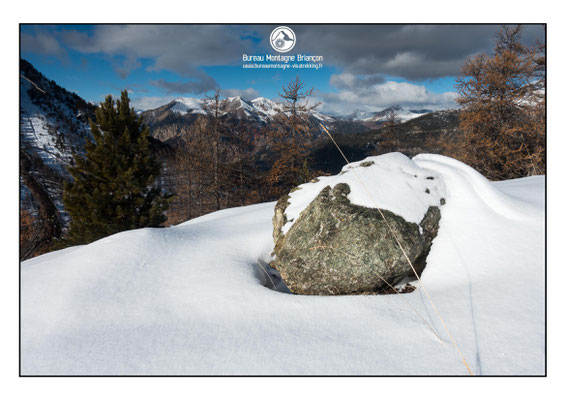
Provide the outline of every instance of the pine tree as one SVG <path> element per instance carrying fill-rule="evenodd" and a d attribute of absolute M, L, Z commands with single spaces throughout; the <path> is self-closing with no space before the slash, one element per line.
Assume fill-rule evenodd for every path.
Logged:
<path fill-rule="evenodd" d="M 163 212 L 167 209 L 170 195 L 163 195 L 159 186 L 156 182 L 160 171 L 160 164 L 151 154 L 148 138 L 149 130 L 143 124 L 129 104 L 128 92 L 122 91 L 120 100 L 115 101 L 109 95 L 96 111 L 96 124 L 91 119 L 90 124 L 94 142 L 88 140 L 85 146 L 87 156 L 74 155 L 74 165 L 68 169 L 75 180 L 65 185 L 63 198 L 65 207 L 71 218 L 70 228 L 65 241 L 69 244 L 84 244 L 121 231 L 145 227 L 157 227 L 167 219 Z"/>
<path fill-rule="evenodd" d="M 544 173 L 545 163 L 545 65 L 544 45 L 538 43 L 532 46 L 527 46 L 521 42 L 522 26 L 504 27 L 497 33 L 494 55 L 480 54 L 468 60 L 462 70 L 463 77 L 458 80 L 457 87 L 459 94 L 457 101 L 462 107 L 460 118 L 460 127 L 464 134 L 464 142 L 460 149 L 459 158 L 479 170 L 491 179 L 505 179 Z"/>

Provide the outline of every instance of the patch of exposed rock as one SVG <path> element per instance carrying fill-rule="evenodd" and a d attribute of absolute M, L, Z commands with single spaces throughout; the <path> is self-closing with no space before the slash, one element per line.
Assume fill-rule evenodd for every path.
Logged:
<path fill-rule="evenodd" d="M 393 285 L 414 274 L 395 238 L 377 208 L 370 208 L 354 204 L 349 200 L 350 186 L 344 182 L 332 186 L 326 186 L 308 205 L 284 234 L 283 226 L 288 222 L 285 212 L 289 204 L 289 195 L 284 196 L 277 202 L 273 219 L 275 248 L 271 265 L 279 271 L 284 282 L 293 293 L 315 295 L 339 295 L 375 292 L 384 292 L 389 289 L 383 278 Z M 430 206 L 420 223 L 408 222 L 400 216 L 386 210 L 380 210 L 403 247 L 418 273 L 422 273 L 434 238 L 437 234 L 441 210 L 436 206 Z"/>

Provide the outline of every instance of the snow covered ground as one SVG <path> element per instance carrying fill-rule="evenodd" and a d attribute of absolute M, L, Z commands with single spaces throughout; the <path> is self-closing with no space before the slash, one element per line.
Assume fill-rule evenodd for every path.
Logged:
<path fill-rule="evenodd" d="M 281 374 L 425 375 L 432 374 L 467 375 L 465 367 L 421 289 L 402 295 L 441 333 L 441 342 L 399 296 L 300 296 L 269 289 L 269 280 L 257 262 L 268 263 L 273 245 L 271 221 L 274 203 L 223 210 L 170 228 L 136 230 L 116 234 L 86 246 L 73 247 L 29 260 L 21 264 L 21 373 L 25 375 L 42 374 Z M 491 183 L 469 167 L 443 156 L 421 155 L 414 158 L 413 168 L 423 168 L 443 181 L 446 199 L 438 232 L 421 279 L 475 375 L 545 374 L 545 259 L 544 196 L 545 178 L 541 176 Z M 393 161 L 388 165 L 392 170 L 405 167 Z"/>

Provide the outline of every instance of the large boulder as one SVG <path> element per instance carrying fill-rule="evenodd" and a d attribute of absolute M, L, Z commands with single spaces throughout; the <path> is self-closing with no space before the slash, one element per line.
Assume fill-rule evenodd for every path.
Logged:
<path fill-rule="evenodd" d="M 414 277 L 414 273 L 394 238 L 393 230 L 419 275 L 424 270 L 432 242 L 437 233 L 440 217 L 439 206 L 444 203 L 443 186 L 438 177 L 418 167 L 405 157 L 398 153 L 393 156 L 370 157 L 362 162 L 347 165 L 339 176 L 324 177 L 296 188 L 277 202 L 273 219 L 275 248 L 271 265 L 278 270 L 287 287 L 295 294 L 330 295 L 366 293 L 383 291 L 389 287 L 382 279 L 393 285 L 408 277 Z M 383 214 L 374 206 L 368 206 L 368 197 L 381 196 L 377 201 Z M 384 208 L 381 204 L 387 205 L 405 215 L 405 217 Z M 359 193 L 353 194 L 351 190 L 368 192 L 366 198 Z M 419 191 L 410 198 L 411 191 Z M 352 203 L 352 198 L 363 205 Z M 400 197 L 395 204 L 394 199 L 396 195 Z"/>

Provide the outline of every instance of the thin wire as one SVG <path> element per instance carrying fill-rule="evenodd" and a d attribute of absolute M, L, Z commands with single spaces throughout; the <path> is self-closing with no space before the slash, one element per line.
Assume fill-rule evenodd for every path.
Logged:
<path fill-rule="evenodd" d="M 474 375 L 462 352 L 456 343 L 452 335 L 445 322 L 421 280 L 417 272 L 400 242 L 394 230 L 387 220 L 382 211 L 377 204 L 377 203 L 361 179 L 357 174 L 354 167 L 352 171 L 361 184 L 364 189 L 374 203 L 378 211 L 402 252 L 402 253 L 413 271 L 418 281 L 434 310 L 441 322 L 450 340 L 459 354 L 469 374 Z M 342 156 L 348 164 L 350 164 L 349 160 L 344 154 L 332 136 L 323 124 L 319 123 L 323 129 L 337 148 Z"/>
<path fill-rule="evenodd" d="M 32 84 L 36 89 L 45 94 L 47 94 L 44 90 L 39 87 L 38 85 L 28 78 L 22 74 L 20 76 Z"/>
<path fill-rule="evenodd" d="M 471 314 L 472 323 L 476 345 L 476 357 L 478 373 L 481 375 L 481 360 L 479 348 L 479 344 L 477 332 L 476 323 L 474 316 L 474 308 L 472 296 L 472 281 L 471 276 L 469 270 L 459 249 L 455 242 L 448 226 L 445 226 L 443 229 L 447 231 L 449 239 L 457 254 L 461 264 L 466 274 L 468 279 L 469 295 Z M 426 205 L 421 199 L 413 190 L 411 190 L 412 195 L 424 206 Z M 412 186 L 407 182 L 407 186 L 412 189 Z"/>
<path fill-rule="evenodd" d="M 268 277 L 273 285 L 273 288 L 276 289 L 276 286 L 270 275 L 269 275 L 265 269 L 258 260 L 257 262 L 260 267 Z"/>

